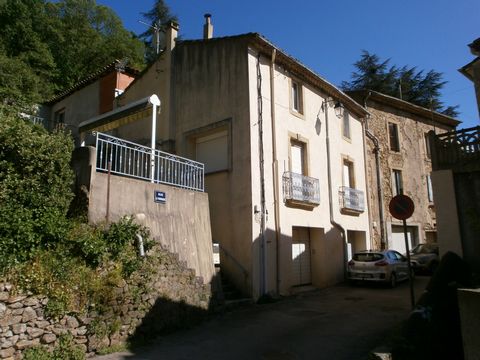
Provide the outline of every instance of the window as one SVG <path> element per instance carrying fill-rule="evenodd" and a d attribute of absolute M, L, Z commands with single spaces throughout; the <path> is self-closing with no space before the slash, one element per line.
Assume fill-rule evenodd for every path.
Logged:
<path fill-rule="evenodd" d="M 344 159 L 343 162 L 343 186 L 354 189 L 355 188 L 354 173 L 354 166 L 353 162 L 346 159 Z"/>
<path fill-rule="evenodd" d="M 297 82 L 292 80 L 291 85 L 291 106 L 292 110 L 298 113 L 303 114 L 303 101 L 302 86 L 301 84 Z"/>
<path fill-rule="evenodd" d="M 344 138 L 350 139 L 350 124 L 349 113 L 346 111 L 344 111 L 343 118 L 343 123 L 342 134 Z"/>
<path fill-rule="evenodd" d="M 65 108 L 62 108 L 54 113 L 54 125 L 53 123 L 54 129 L 62 129 L 65 123 Z"/>
<path fill-rule="evenodd" d="M 306 175 L 305 158 L 305 143 L 291 140 L 291 162 L 290 167 L 292 172 L 297 174 Z"/>
<path fill-rule="evenodd" d="M 394 196 L 398 195 L 403 194 L 403 189 L 402 172 L 399 170 L 393 170 L 392 173 L 392 188 L 393 194 Z"/>
<path fill-rule="evenodd" d="M 431 203 L 433 203 L 433 190 L 431 180 L 431 176 L 429 175 L 428 174 L 426 178 L 427 182 L 427 187 L 428 201 Z"/>
<path fill-rule="evenodd" d="M 205 173 L 210 173 L 224 170 L 228 170 L 229 166 L 228 135 L 228 130 L 224 130 L 205 136 L 196 138 L 195 143 L 196 160 L 205 164 Z"/>
<path fill-rule="evenodd" d="M 398 129 L 398 125 L 394 123 L 388 123 L 388 127 L 390 144 L 390 150 L 392 151 L 399 152 L 400 150 L 399 142 Z"/>
<path fill-rule="evenodd" d="M 427 158 L 431 159 L 431 151 L 429 139 L 428 133 L 425 133 L 424 137 L 425 141 L 425 149 Z"/>

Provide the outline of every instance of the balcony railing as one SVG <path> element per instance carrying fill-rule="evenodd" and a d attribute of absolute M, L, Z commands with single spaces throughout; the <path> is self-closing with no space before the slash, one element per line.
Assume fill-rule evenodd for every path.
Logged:
<path fill-rule="evenodd" d="M 320 194 L 319 181 L 318 179 L 291 172 L 284 172 L 283 177 L 283 192 L 285 201 L 297 202 L 316 205 L 320 204 Z"/>
<path fill-rule="evenodd" d="M 479 169 L 480 159 L 480 126 L 468 128 L 436 135 L 432 132 L 430 135 L 430 143 L 432 150 L 432 165 L 434 170 L 451 169 L 451 168 L 460 170 L 468 168 L 472 168 Z"/>
<path fill-rule="evenodd" d="M 364 192 L 360 190 L 355 189 L 343 186 L 341 186 L 339 192 L 340 208 L 345 211 L 364 212 L 365 210 Z"/>
<path fill-rule="evenodd" d="M 125 176 L 150 181 L 156 183 L 161 183 L 183 188 L 204 192 L 204 164 L 185 158 L 167 153 L 162 151 L 156 150 L 131 142 L 101 133 L 96 133 L 96 167 L 97 171 L 109 172 L 113 174 Z"/>

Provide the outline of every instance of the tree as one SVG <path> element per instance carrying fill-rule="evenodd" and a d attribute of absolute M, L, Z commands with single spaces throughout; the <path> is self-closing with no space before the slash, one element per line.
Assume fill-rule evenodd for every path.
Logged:
<path fill-rule="evenodd" d="M 440 112 L 453 117 L 458 116 L 457 106 L 452 106 L 444 107 L 443 103 L 440 99 L 441 95 L 441 90 L 447 82 L 442 80 L 443 76 L 441 73 L 431 70 L 426 73 L 422 70 L 418 72 L 416 67 L 404 67 L 389 66 L 390 59 L 383 61 L 376 55 L 364 50 L 360 59 L 353 64 L 357 70 L 352 73 L 350 81 L 342 81 L 341 88 L 345 91 L 363 90 L 366 89 L 377 91 L 384 94 L 396 97 L 420 106 Z"/>
<path fill-rule="evenodd" d="M 156 49 L 157 47 L 155 31 L 159 31 L 159 49 L 162 49 L 165 45 L 165 38 L 164 36 L 165 26 L 171 22 L 178 22 L 177 17 L 171 13 L 169 8 L 163 0 L 155 0 L 154 6 L 149 11 L 142 14 L 146 21 L 150 26 L 146 31 L 139 35 L 142 40 L 143 38 L 146 48 L 146 52 L 145 56 L 147 63 L 152 63 L 157 57 Z"/>
<path fill-rule="evenodd" d="M 0 35 L 0 102 L 10 104 L 20 105 L 25 102 L 36 103 L 49 98 L 55 93 L 73 86 L 79 81 L 116 59 L 128 59 L 130 66 L 140 69 L 144 66 L 144 44 L 135 35 L 124 28 L 119 18 L 110 8 L 96 4 L 95 0 L 63 0 L 52 2 L 44 0 L 1 0 L 0 5 L 0 21 L 2 28 Z"/>

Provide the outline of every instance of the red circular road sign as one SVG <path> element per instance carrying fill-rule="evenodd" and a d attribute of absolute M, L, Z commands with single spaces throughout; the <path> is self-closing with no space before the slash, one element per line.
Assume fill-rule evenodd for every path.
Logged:
<path fill-rule="evenodd" d="M 413 200 L 409 197 L 405 195 L 397 195 L 390 200 L 389 206 L 389 210 L 392 216 L 397 219 L 401 220 L 405 220 L 409 218 L 413 214 L 414 210 L 414 204 Z"/>

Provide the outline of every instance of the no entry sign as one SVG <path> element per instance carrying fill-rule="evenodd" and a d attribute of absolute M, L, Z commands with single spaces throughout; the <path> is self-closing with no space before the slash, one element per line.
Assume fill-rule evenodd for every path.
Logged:
<path fill-rule="evenodd" d="M 409 197 L 405 195 L 398 195 L 393 197 L 389 204 L 389 210 L 392 216 L 397 219 L 401 220 L 405 220 L 409 218 L 413 214 L 414 210 L 414 205 L 413 200 Z"/>

